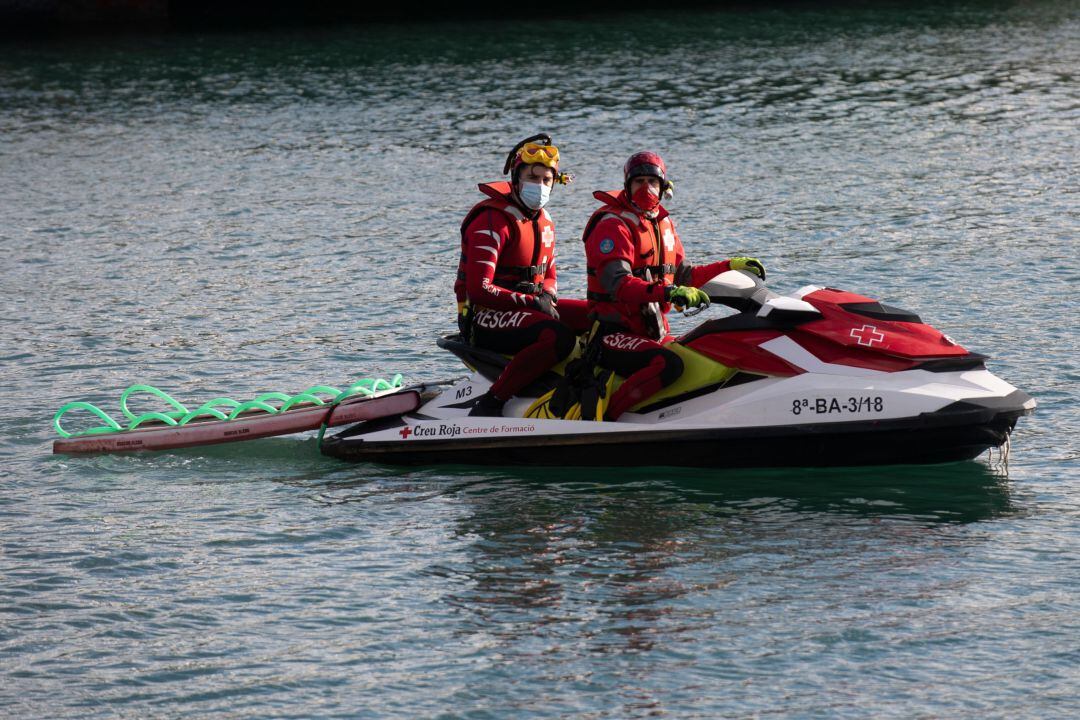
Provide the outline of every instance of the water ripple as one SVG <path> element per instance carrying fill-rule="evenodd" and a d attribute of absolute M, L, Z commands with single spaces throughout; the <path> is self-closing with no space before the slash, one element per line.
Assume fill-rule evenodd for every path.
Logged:
<path fill-rule="evenodd" d="M 1077 544 L 1077 342 L 1070 290 L 1080 274 L 1074 157 L 1080 25 L 1069 3 L 766 9 L 519 23 L 203 35 L 10 45 L 0 65 L 0 288 L 0 395 L 0 524 L 0 705 L 17 717 L 642 717 L 864 716 L 1065 717 L 1075 715 Z M 318 455 L 313 434 L 162 454 L 73 458 L 50 455 L 52 412 L 67 400 L 88 399 L 112 410 L 124 386 L 148 381 L 189 402 L 403 373 L 410 379 L 459 376 L 463 370 L 430 342 L 452 326 L 457 223 L 479 180 L 496 179 L 508 143 L 540 128 L 553 133 L 578 181 L 555 196 L 563 294 L 584 294 L 584 261 L 574 242 L 594 204 L 590 190 L 620 185 L 620 158 L 643 146 L 663 152 L 678 187 L 672 206 L 692 260 L 750 253 L 763 257 L 780 291 L 811 283 L 846 287 L 912 310 L 991 359 L 992 370 L 1037 396 L 1041 408 L 1014 433 L 1011 464 L 986 461 L 937 467 L 775 471 L 398 469 L 345 466 Z M 556 51 L 535 54 L 538 30 Z"/>

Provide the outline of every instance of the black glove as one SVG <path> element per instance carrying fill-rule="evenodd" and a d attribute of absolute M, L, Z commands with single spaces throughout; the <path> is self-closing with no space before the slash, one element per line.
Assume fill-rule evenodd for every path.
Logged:
<path fill-rule="evenodd" d="M 459 331 L 466 342 L 470 341 L 472 329 L 472 321 L 474 313 L 473 307 L 468 302 L 458 302 L 458 310 L 457 319 Z"/>
<path fill-rule="evenodd" d="M 560 316 L 557 310 L 557 300 L 556 296 L 546 291 L 534 296 L 536 308 L 545 313 L 558 320 Z"/>

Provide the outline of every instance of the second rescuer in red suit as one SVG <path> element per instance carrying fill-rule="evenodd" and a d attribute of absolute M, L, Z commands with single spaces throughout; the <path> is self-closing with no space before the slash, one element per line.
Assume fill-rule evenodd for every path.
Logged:
<path fill-rule="evenodd" d="M 604 204 L 589 219 L 584 235 L 587 262 L 588 310 L 601 324 L 601 364 L 627 378 L 610 399 L 605 418 L 614 421 L 633 406 L 677 380 L 684 368 L 679 356 L 663 346 L 672 341 L 666 316 L 673 303 L 679 308 L 708 304 L 708 296 L 697 288 L 721 272 L 731 269 L 749 269 L 764 277 L 764 267 L 756 259 L 742 257 L 696 266 L 688 262 L 674 223 L 660 201 L 661 194 L 669 195 L 671 188 L 663 160 L 653 152 L 640 152 L 630 157 L 624 166 L 624 189 L 620 192 L 597 192 L 593 195 Z"/>
<path fill-rule="evenodd" d="M 474 345 L 514 356 L 489 391 L 479 398 L 471 415 L 499 416 L 506 401 L 572 352 L 577 334 L 587 328 L 585 301 L 558 299 L 554 224 L 545 207 L 554 184 L 567 182 L 569 177 L 558 171 L 559 153 L 547 135 L 538 135 L 515 146 L 503 171 L 511 173 L 511 182 L 495 182 L 478 185 L 486 199 L 474 206 L 463 221 L 461 231 L 461 256 L 455 288 L 463 332 Z"/>

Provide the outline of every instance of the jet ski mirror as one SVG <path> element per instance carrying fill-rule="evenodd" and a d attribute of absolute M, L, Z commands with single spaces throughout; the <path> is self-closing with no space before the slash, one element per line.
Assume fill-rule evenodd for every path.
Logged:
<path fill-rule="evenodd" d="M 748 271 L 729 270 L 716 276 L 700 287 L 708 295 L 711 302 L 718 303 L 728 306 L 740 311 L 751 311 L 759 309 L 769 300 L 779 296 L 767 288 L 757 275 Z"/>

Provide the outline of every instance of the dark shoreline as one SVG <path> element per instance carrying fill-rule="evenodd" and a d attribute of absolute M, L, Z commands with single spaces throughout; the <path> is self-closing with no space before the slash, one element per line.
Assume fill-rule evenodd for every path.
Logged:
<path fill-rule="evenodd" d="M 123 33 L 162 33 L 198 30 L 240 30 L 396 23 L 439 23 L 469 21 L 519 20 L 537 17 L 533 6 L 480 0 L 456 7 L 453 13 L 419 13 L 415 6 L 402 4 L 373 5 L 339 0 L 313 0 L 301 3 L 294 0 L 267 0 L 263 2 L 215 0 L 0 0 L 0 39 L 33 39 L 45 37 Z M 940 7 L 943 3 L 924 0 L 757 0 L 666 0 L 662 10 L 721 10 L 745 12 L 780 9 L 805 10 L 844 9 Z M 601 18 L 616 14 L 629 14 L 651 10 L 641 6 L 624 5 L 604 6 L 553 0 L 544 5 L 541 20 Z M 1016 5 L 1018 0 L 970 0 L 955 2 L 945 0 L 945 4 L 993 6 Z"/>

